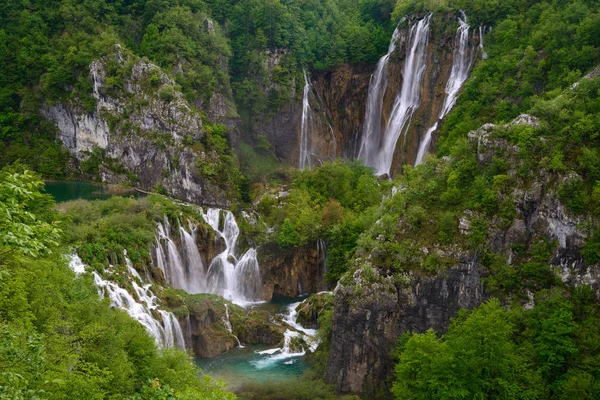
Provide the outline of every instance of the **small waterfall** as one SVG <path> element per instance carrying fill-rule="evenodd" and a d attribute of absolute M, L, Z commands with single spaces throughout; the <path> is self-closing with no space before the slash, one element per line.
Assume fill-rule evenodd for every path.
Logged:
<path fill-rule="evenodd" d="M 394 103 L 383 139 L 383 143 L 372 166 L 374 166 L 378 175 L 385 174 L 389 175 L 398 139 L 408 127 L 413 113 L 420 105 L 420 94 L 423 77 L 426 67 L 426 49 L 428 41 L 429 25 L 432 15 L 431 13 L 410 28 L 410 37 L 403 69 L 403 82 L 401 90 Z"/>
<path fill-rule="evenodd" d="M 314 90 L 307 72 L 303 69 L 303 74 L 305 83 L 303 92 L 302 113 L 300 132 L 299 159 L 298 168 L 301 170 L 313 167 L 313 161 L 317 161 L 320 165 L 327 159 L 335 159 L 337 152 L 337 145 L 335 135 L 333 128 L 329 122 L 325 110 L 321 115 L 315 114 L 310 104 L 310 99 L 311 93 L 323 111 L 325 108 L 322 100 Z M 325 135 L 330 135 L 331 142 L 326 145 L 331 153 L 323 155 L 318 154 L 318 144 L 312 143 L 314 137 L 315 129 L 324 136 L 315 139 L 318 140 L 325 139 Z"/>
<path fill-rule="evenodd" d="M 111 302 L 111 306 L 123 309 L 134 319 L 140 323 L 155 340 L 158 346 L 163 348 L 176 346 L 183 349 L 185 348 L 185 344 L 180 326 L 174 314 L 163 310 L 158 309 L 157 300 L 156 296 L 150 291 L 150 284 L 140 287 L 133 281 L 131 282 L 135 292 L 140 301 L 139 303 L 135 299 L 128 291 L 120 287 L 115 283 L 103 279 L 97 272 L 93 271 L 94 284 L 98 287 L 98 292 L 101 297 L 107 296 Z M 160 320 L 154 317 L 152 312 L 153 310 L 162 316 Z"/>
<path fill-rule="evenodd" d="M 305 70 L 303 70 L 303 74 L 305 83 L 303 93 L 303 102 L 300 137 L 299 158 L 299 169 L 310 168 L 311 166 L 311 154 L 309 150 L 309 135 L 310 126 L 312 125 L 313 113 L 309 103 L 309 97 L 311 85 Z"/>
<path fill-rule="evenodd" d="M 318 270 L 322 278 L 322 289 L 325 290 L 327 285 L 324 278 L 327 271 L 326 266 L 326 254 L 327 250 L 325 241 L 319 237 L 317 240 L 317 264 Z"/>
<path fill-rule="evenodd" d="M 143 281 L 141 277 L 137 271 L 133 266 L 131 261 L 128 257 L 126 248 L 125 250 L 124 248 L 124 257 L 128 271 L 128 272 L 136 278 L 141 282 Z"/>
<path fill-rule="evenodd" d="M 85 266 L 86 266 L 81 259 L 77 254 L 74 254 L 70 256 L 69 266 L 71 270 L 72 270 L 78 275 L 85 272 Z"/>
<path fill-rule="evenodd" d="M 225 307 L 226 311 L 225 317 L 223 321 L 227 329 L 232 335 L 236 340 L 238 344 L 238 347 L 243 348 L 245 347 L 241 345 L 241 344 L 238 337 L 234 334 L 233 335 L 233 330 L 232 325 L 230 319 L 228 304 L 225 303 Z"/>
<path fill-rule="evenodd" d="M 372 74 L 369 85 L 362 139 L 358 155 L 367 165 L 375 166 L 380 148 L 381 140 L 383 99 L 388 85 L 388 74 L 387 74 L 390 55 L 395 50 L 397 41 L 400 35 L 399 24 L 394 31 L 388 47 L 388 51 L 378 62 L 375 72 Z"/>
<path fill-rule="evenodd" d="M 284 334 L 284 343 L 283 347 L 270 349 L 262 351 L 257 351 L 257 354 L 270 356 L 251 363 L 258 369 L 266 368 L 280 360 L 297 357 L 305 355 L 307 351 L 314 352 L 320 343 L 317 337 L 317 330 L 305 328 L 297 322 L 298 312 L 295 310 L 305 301 L 290 304 L 287 308 L 283 321 L 294 329 L 288 329 Z M 302 346 L 301 350 L 292 347 L 292 341 L 296 338 L 301 338 L 308 348 Z"/>
<path fill-rule="evenodd" d="M 439 121 L 448 114 L 455 104 L 460 90 L 464 81 L 468 78 L 471 65 L 471 61 L 468 55 L 468 34 L 470 27 L 467 23 L 467 17 L 461 9 L 461 17 L 458 18 L 459 26 L 456 33 L 455 46 L 453 53 L 453 62 L 451 68 L 451 72 L 445 90 L 445 100 L 437 120 L 426 132 L 423 139 L 420 144 L 416 160 L 414 165 L 419 165 L 423 160 L 425 154 L 428 150 L 430 145 L 433 132 L 437 129 Z"/>
<path fill-rule="evenodd" d="M 189 313 L 186 317 L 186 330 L 187 346 L 188 348 L 192 348 L 192 332 L 191 319 Z"/>
<path fill-rule="evenodd" d="M 484 25 L 483 28 L 480 24 L 479 29 L 479 48 L 481 52 L 482 59 L 486 60 L 488 58 L 488 54 L 485 52 L 484 48 L 483 37 L 486 32 L 485 33 L 486 29 Z"/>

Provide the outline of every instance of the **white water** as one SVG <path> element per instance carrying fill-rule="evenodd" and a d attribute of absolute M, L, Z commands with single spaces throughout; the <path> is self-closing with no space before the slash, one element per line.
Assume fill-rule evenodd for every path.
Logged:
<path fill-rule="evenodd" d="M 70 256 L 69 267 L 78 275 L 85 272 L 85 265 L 77 254 L 74 254 Z"/>
<path fill-rule="evenodd" d="M 124 248 L 124 256 L 127 268 L 129 273 L 139 280 L 141 282 L 143 281 L 141 277 L 137 271 L 133 266 L 131 261 L 128 257 L 126 248 L 125 250 Z"/>
<path fill-rule="evenodd" d="M 158 346 L 163 347 L 172 347 L 176 346 L 183 349 L 185 348 L 185 343 L 180 325 L 175 315 L 164 310 L 160 310 L 157 303 L 157 298 L 150 290 L 150 283 L 141 287 L 132 279 L 131 283 L 139 302 L 126 290 L 118 286 L 116 283 L 105 280 L 95 271 L 92 271 L 94 282 L 98 289 L 98 292 L 101 297 L 108 296 L 111 302 L 111 306 L 123 309 L 134 319 L 140 323 L 155 340 Z M 78 256 L 75 254 L 71 256 L 70 267 L 78 274 L 84 272 L 85 265 L 83 264 Z M 125 253 L 125 258 L 128 270 L 131 275 L 141 279 L 131 264 Z M 161 316 L 160 320 L 155 318 L 152 312 L 153 310 Z"/>
<path fill-rule="evenodd" d="M 383 138 L 383 142 L 373 163 L 369 165 L 374 167 L 378 175 L 389 174 L 398 140 L 408 127 L 413 114 L 420 104 L 420 94 L 423 77 L 426 67 L 426 48 L 428 39 L 431 14 L 430 14 L 411 27 L 410 32 L 409 44 L 403 70 L 403 82 L 401 90 L 395 100 Z"/>
<path fill-rule="evenodd" d="M 234 216 L 230 211 L 215 209 L 208 209 L 202 215 L 204 220 L 211 226 L 217 236 L 221 237 L 225 244 L 225 249 L 212 260 L 206 269 L 204 265 L 196 244 L 195 229 L 191 223 L 188 231 L 182 226 L 178 228 L 180 239 L 178 243 L 171 237 L 171 228 L 168 220 L 158 223 L 158 233 L 154 252 L 157 266 L 164 272 L 166 280 L 172 287 L 185 290 L 189 293 L 210 293 L 217 294 L 239 305 L 244 305 L 261 301 L 263 289 L 256 250 L 251 248 L 243 254 L 239 262 L 236 256 L 236 248 L 240 231 Z"/>
<path fill-rule="evenodd" d="M 232 335 L 236 340 L 238 344 L 238 347 L 243 348 L 245 347 L 241 345 L 241 344 L 238 337 L 234 334 L 233 333 L 233 329 L 230 318 L 228 304 L 225 303 L 225 307 L 226 311 L 225 318 L 223 321 L 227 329 Z"/>
<path fill-rule="evenodd" d="M 311 86 L 305 70 L 303 73 L 305 83 L 303 93 L 303 102 L 300 137 L 299 156 L 299 169 L 310 168 L 311 166 L 311 154 L 309 150 L 309 130 L 312 123 L 313 113 L 310 107 L 309 100 L 310 88 Z"/>
<path fill-rule="evenodd" d="M 326 287 L 326 282 L 324 278 L 327 271 L 326 259 L 327 255 L 327 249 L 325 241 L 319 237 L 317 240 L 317 265 L 318 271 L 321 276 L 322 280 L 322 288 L 325 289 Z"/>
<path fill-rule="evenodd" d="M 482 59 L 486 60 L 488 57 L 488 56 L 484 49 L 483 37 L 485 33 L 485 27 L 482 27 L 480 24 L 479 29 L 479 46 L 481 53 Z"/>
<path fill-rule="evenodd" d="M 333 128 L 329 122 L 325 110 L 321 115 L 317 116 L 311 107 L 310 102 L 311 91 L 315 99 L 321 106 L 322 110 L 326 109 L 322 105 L 322 100 L 314 90 L 307 72 L 303 69 L 303 74 L 305 83 L 303 91 L 302 110 L 300 133 L 299 158 L 298 167 L 301 170 L 308 168 L 312 168 L 315 163 L 321 164 L 328 159 L 335 159 L 337 152 L 337 145 L 335 135 Z M 315 129 L 324 129 L 326 132 L 319 131 L 323 136 L 330 135 L 330 141 L 327 146 L 331 146 L 329 154 L 319 154 L 317 146 L 311 142 L 311 134 L 313 134 Z"/>
<path fill-rule="evenodd" d="M 378 62 L 376 70 L 371 77 L 369 86 L 361 144 L 358 155 L 367 165 L 375 166 L 380 148 L 381 140 L 383 99 L 388 86 L 388 66 L 391 53 L 395 50 L 397 41 L 400 35 L 399 26 L 397 26 L 393 33 L 392 37 L 389 44 L 388 51 Z"/>
<path fill-rule="evenodd" d="M 456 102 L 460 90 L 464 81 L 468 78 L 471 65 L 468 53 L 468 34 L 470 26 L 467 23 L 466 15 L 461 10 L 461 17 L 458 18 L 459 26 L 456 33 L 455 46 L 453 53 L 453 61 L 450 75 L 445 90 L 445 98 L 444 103 L 436 121 L 433 126 L 429 128 L 420 144 L 416 160 L 414 165 L 419 165 L 423 160 L 425 154 L 429 149 L 433 132 L 437 129 L 439 121 L 452 109 Z"/>
<path fill-rule="evenodd" d="M 320 343 L 317 337 L 317 330 L 305 328 L 297 322 L 298 313 L 295 309 L 304 302 L 298 302 L 289 305 L 283 319 L 284 322 L 294 329 L 287 329 L 284 335 L 284 343 L 283 347 L 270 349 L 256 352 L 257 354 L 269 356 L 251 363 L 258 369 L 262 369 L 270 367 L 279 361 L 291 358 L 304 356 L 307 351 L 314 352 Z M 300 350 L 296 349 L 292 349 L 292 340 L 296 338 L 302 338 L 307 348 L 303 346 Z"/>

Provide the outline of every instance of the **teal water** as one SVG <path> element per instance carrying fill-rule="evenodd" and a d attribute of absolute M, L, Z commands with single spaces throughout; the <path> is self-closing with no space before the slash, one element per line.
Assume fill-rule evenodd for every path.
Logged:
<path fill-rule="evenodd" d="M 140 194 L 134 190 L 122 190 L 121 188 L 117 194 L 106 185 L 89 182 L 79 181 L 56 181 L 46 183 L 45 188 L 46 192 L 54 197 L 57 203 L 79 199 L 91 200 L 104 199 L 117 195 L 138 197 Z"/>
<path fill-rule="evenodd" d="M 228 384 L 228 389 L 233 391 L 237 390 L 247 383 L 260 383 L 270 381 L 281 381 L 295 378 L 303 374 L 308 367 L 304 358 L 298 355 L 282 354 L 269 355 L 257 353 L 274 348 L 264 345 L 248 345 L 243 348 L 237 348 L 213 358 L 196 358 L 196 363 L 204 373 L 216 379 L 224 379 Z M 270 302 L 255 305 L 249 308 L 266 310 L 273 314 L 285 313 L 288 305 L 304 300 L 306 296 L 299 298 L 275 298 Z"/>
<path fill-rule="evenodd" d="M 301 375 L 307 367 L 306 361 L 301 357 L 296 356 L 278 359 L 259 354 L 256 352 L 269 349 L 269 347 L 261 345 L 257 345 L 251 346 L 249 345 L 244 348 L 236 348 L 226 353 L 210 359 L 203 359 L 197 358 L 196 363 L 202 370 L 206 374 L 216 379 L 224 379 L 228 384 L 228 389 L 233 391 L 237 390 L 247 383 L 258 383 L 270 381 L 280 381 L 289 379 L 293 379 Z"/>

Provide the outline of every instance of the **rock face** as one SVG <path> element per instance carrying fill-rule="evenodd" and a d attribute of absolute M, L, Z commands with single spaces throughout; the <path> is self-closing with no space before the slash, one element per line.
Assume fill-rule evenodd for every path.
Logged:
<path fill-rule="evenodd" d="M 370 392 L 383 386 L 386 379 L 393 367 L 390 357 L 390 353 L 400 335 L 406 331 L 423 332 L 430 328 L 440 331 L 444 331 L 450 319 L 461 308 L 473 308 L 486 298 L 480 275 L 470 259 L 459 265 L 432 278 L 410 276 L 410 284 L 405 287 L 395 285 L 391 279 L 376 275 L 374 283 L 365 279 L 363 270 L 356 271 L 352 277 L 352 282 L 339 284 L 335 291 L 335 296 L 331 348 L 325 377 L 326 381 L 334 384 L 339 392 Z"/>
<path fill-rule="evenodd" d="M 377 268 L 365 267 L 342 279 L 335 290 L 331 349 L 325 379 L 342 392 L 371 392 L 389 386 L 388 378 L 393 368 L 389 353 L 395 346 L 399 336 L 406 331 L 423 332 L 430 328 L 443 333 L 452 318 L 460 308 L 472 309 L 491 296 L 482 281 L 489 272 L 479 259 L 476 252 L 454 245 L 443 252 L 444 256 L 453 260 L 454 266 L 433 276 L 426 276 L 413 271 L 398 279 L 380 275 Z M 469 134 L 469 140 L 476 149 L 478 163 L 483 166 L 501 156 L 510 166 L 506 176 L 517 183 L 506 193 L 502 194 L 508 202 L 514 205 L 514 217 L 508 221 L 495 217 L 489 220 L 487 249 L 503 256 L 508 265 L 530 261 L 521 259 L 516 247 L 530 249 L 539 242 L 556 243 L 548 260 L 550 267 L 566 285 L 589 285 L 600 299 L 600 268 L 596 265 L 586 265 L 580 252 L 588 233 L 582 228 L 588 222 L 587 218 L 572 215 L 559 200 L 556 187 L 562 182 L 580 178 L 573 174 L 559 177 L 541 167 L 529 173 L 537 178 L 531 184 L 519 177 L 519 171 L 527 160 L 519 154 L 519 149 L 497 134 L 516 125 L 535 127 L 540 123 L 534 117 L 523 115 L 503 127 L 487 124 Z M 471 221 L 479 216 L 467 209 L 460 218 L 459 233 L 467 236 L 471 230 Z M 527 289 L 517 297 L 525 307 L 533 307 L 533 294 Z"/>
<path fill-rule="evenodd" d="M 283 343 L 284 333 L 286 328 L 280 324 L 273 324 L 271 315 L 267 312 L 254 310 L 248 312 L 240 307 L 233 304 L 216 295 L 199 294 L 201 295 L 187 295 L 180 297 L 168 299 L 168 304 L 172 307 L 181 310 L 187 310 L 187 315 L 179 321 L 185 336 L 186 346 L 192 349 L 196 357 L 211 358 L 228 351 L 238 346 L 238 342 L 246 344 L 263 344 L 271 346 L 277 346 Z"/>
<path fill-rule="evenodd" d="M 263 298 L 268 301 L 275 296 L 296 297 L 308 293 L 313 293 L 321 291 L 323 287 L 323 273 L 324 273 L 322 261 L 319 256 L 319 252 L 316 243 L 314 247 L 310 247 L 306 246 L 289 250 L 280 249 L 273 245 L 261 247 L 258 254 L 264 288 L 264 294 Z"/>
<path fill-rule="evenodd" d="M 175 87 L 175 82 L 156 66 L 138 58 L 117 45 L 109 56 L 93 62 L 90 66 L 90 78 L 93 83 L 94 108 L 90 113 L 75 102 L 47 105 L 42 112 L 46 117 L 56 122 L 59 129 L 59 138 L 79 162 L 97 160 L 98 171 L 103 182 L 116 183 L 127 181 L 144 190 L 153 190 L 160 188 L 173 197 L 192 202 L 223 206 L 230 206 L 223 190 L 201 176 L 196 164 L 198 160 L 208 162 L 218 156 L 209 152 L 198 150 L 192 145 L 203 138 L 202 121 L 198 112 L 194 111 Z"/>
<path fill-rule="evenodd" d="M 336 158 L 353 159 L 357 157 L 362 138 L 366 104 L 370 80 L 376 65 L 344 65 L 325 71 L 314 71 L 309 75 L 312 86 L 309 99 L 310 108 L 314 121 L 309 130 L 308 140 L 316 160 L 326 160 Z M 420 93 L 421 100 L 420 105 L 414 113 L 409 127 L 398 141 L 391 172 L 396 172 L 405 164 L 414 164 L 419 145 L 427 130 L 436 122 L 445 99 L 445 90 L 451 69 L 456 38 L 457 16 L 452 14 L 434 14 L 431 21 L 427 49 L 426 67 Z M 280 159 L 293 165 L 298 165 L 303 108 L 301 92 L 292 102 L 270 117 L 255 123 L 252 129 L 255 133 L 266 134 Z M 409 43 L 410 28 L 420 17 L 415 15 L 403 23 L 395 51 L 391 55 L 387 72 L 388 85 L 383 100 L 383 122 L 388 120 L 396 98 L 402 87 L 404 63 Z M 470 29 L 467 56 L 472 66 L 479 55 L 479 29 Z"/>

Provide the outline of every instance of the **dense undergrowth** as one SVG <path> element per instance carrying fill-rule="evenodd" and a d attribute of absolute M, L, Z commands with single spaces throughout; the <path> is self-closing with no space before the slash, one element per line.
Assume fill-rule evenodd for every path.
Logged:
<path fill-rule="evenodd" d="M 54 203 L 50 196 L 40 193 L 43 184 L 36 175 L 19 167 L 0 170 L 0 304 L 0 399 L 225 399 L 234 397 L 222 388 L 223 384 L 214 382 L 208 377 L 199 378 L 197 370 L 186 353 L 176 350 L 160 350 L 142 326 L 121 310 L 110 307 L 109 301 L 100 297 L 90 275 L 75 276 L 68 266 L 71 240 L 66 240 L 64 232 L 71 227 L 53 207 Z M 114 199 L 106 203 L 105 211 L 111 211 L 119 200 Z M 121 199 L 121 206 L 130 200 Z M 132 226 L 130 232 L 135 232 L 137 228 Z M 122 246 L 130 246 L 131 241 Z"/>

